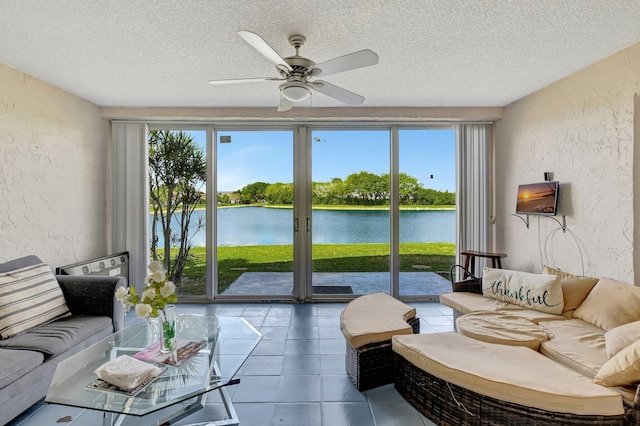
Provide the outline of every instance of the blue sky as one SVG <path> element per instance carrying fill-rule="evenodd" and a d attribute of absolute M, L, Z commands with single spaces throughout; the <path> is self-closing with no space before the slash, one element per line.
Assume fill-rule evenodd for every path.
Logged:
<path fill-rule="evenodd" d="M 217 135 L 231 136 L 231 143 L 218 143 L 218 191 L 235 191 L 250 183 L 261 181 L 272 183 L 280 182 L 287 183 L 293 181 L 293 134 L 289 131 L 243 131 L 221 132 Z M 329 181 L 333 178 L 345 179 L 349 174 L 366 171 L 376 174 L 389 173 L 389 130 L 317 130 L 312 133 L 312 181 Z M 455 130 L 400 130 L 400 171 L 416 177 L 426 188 L 455 191 Z M 205 131 L 193 131 L 193 136 L 204 150 Z"/>

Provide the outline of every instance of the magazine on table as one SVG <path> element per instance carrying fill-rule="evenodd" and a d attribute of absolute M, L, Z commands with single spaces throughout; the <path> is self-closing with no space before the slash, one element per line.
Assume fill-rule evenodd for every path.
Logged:
<path fill-rule="evenodd" d="M 133 358 L 143 361 L 172 366 L 179 366 L 199 352 L 202 348 L 206 347 L 208 342 L 205 340 L 200 340 L 199 341 L 176 338 L 176 348 L 169 353 L 164 353 L 160 352 L 161 340 L 140 351 L 133 355 Z"/>

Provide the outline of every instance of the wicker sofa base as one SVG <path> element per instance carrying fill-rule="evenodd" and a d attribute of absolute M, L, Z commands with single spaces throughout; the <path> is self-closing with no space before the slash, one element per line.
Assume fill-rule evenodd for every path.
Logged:
<path fill-rule="evenodd" d="M 388 384 L 393 382 L 394 373 L 392 344 L 390 340 L 381 342 L 377 342 L 364 345 L 359 348 L 353 348 L 347 341 L 345 363 L 346 371 L 350 379 L 357 389 L 362 392 L 376 387 Z M 407 321 L 412 328 L 414 334 L 420 333 L 420 324 L 419 317 L 415 317 Z"/>
<path fill-rule="evenodd" d="M 619 426 L 633 423 L 632 420 L 625 422 L 625 415 L 615 416 L 581 415 L 553 412 L 502 401 L 479 394 L 462 387 L 451 384 L 420 369 L 401 356 L 394 352 L 394 381 L 396 389 L 408 402 L 425 416 L 437 424 L 442 426 L 475 425 L 537 425 L 541 426 L 556 425 L 615 425 Z"/>

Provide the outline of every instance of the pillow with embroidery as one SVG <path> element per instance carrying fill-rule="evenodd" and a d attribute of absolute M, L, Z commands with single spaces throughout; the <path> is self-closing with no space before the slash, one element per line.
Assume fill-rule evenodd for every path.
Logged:
<path fill-rule="evenodd" d="M 484 267 L 483 271 L 482 286 L 483 296 L 547 313 L 556 314 L 562 314 L 564 306 L 563 294 L 560 279 L 557 275 L 549 274 L 538 274 L 509 270 Z"/>

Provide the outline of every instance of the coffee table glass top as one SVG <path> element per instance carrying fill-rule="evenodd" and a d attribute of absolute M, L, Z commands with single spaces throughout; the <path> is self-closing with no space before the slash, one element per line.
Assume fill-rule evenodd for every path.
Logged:
<path fill-rule="evenodd" d="M 65 360 L 58 365 L 46 397 L 46 402 L 137 416 L 148 414 L 218 388 L 234 383 L 234 376 L 262 338 L 261 334 L 243 318 L 195 315 L 180 315 L 176 322 L 176 338 L 194 340 L 206 339 L 209 344 L 179 366 L 170 366 L 156 379 L 135 396 L 124 395 L 111 392 L 87 389 L 86 385 L 98 378 L 93 371 L 104 363 L 121 355 L 132 355 L 159 340 L 159 328 L 148 325 L 146 321 L 139 321 Z"/>

